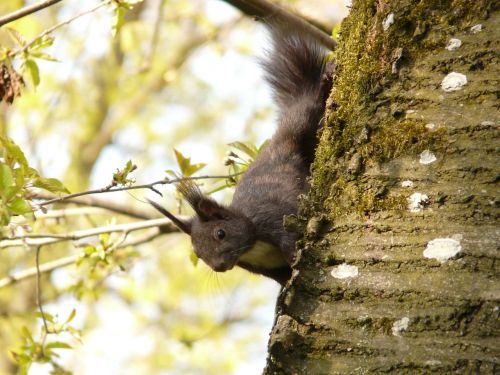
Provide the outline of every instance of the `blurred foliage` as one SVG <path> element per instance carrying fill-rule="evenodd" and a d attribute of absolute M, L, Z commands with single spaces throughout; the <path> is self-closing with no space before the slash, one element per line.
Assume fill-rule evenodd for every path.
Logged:
<path fill-rule="evenodd" d="M 31 202 L 29 195 L 29 188 L 33 187 L 43 189 L 53 193 L 70 193 L 59 180 L 52 178 L 44 178 L 39 175 L 38 171 L 30 167 L 26 158 L 19 146 L 14 143 L 11 139 L 0 136 L 0 196 L 1 200 L 0 205 L 0 225 L 7 226 L 10 222 L 11 215 L 24 215 L 32 213 Z"/>
<path fill-rule="evenodd" d="M 87 212 L 77 205 L 56 204 L 47 213 L 36 211 L 37 202 L 31 194 L 36 187 L 58 194 L 97 188 L 150 183 L 174 174 L 188 176 L 199 174 L 218 175 L 242 173 L 262 149 L 262 141 L 272 133 L 272 111 L 269 94 L 259 78 L 260 70 L 251 57 L 266 40 L 253 21 L 245 19 L 235 10 L 219 0 L 94 1 L 62 2 L 0 28 L 0 144 L 0 209 L 2 236 L 59 235 L 112 224 L 133 223 L 137 218 L 104 210 Z M 220 276 L 201 264 L 194 268 L 189 241 L 183 234 L 168 234 L 142 242 L 138 234 L 108 233 L 72 241 L 63 241 L 39 248 L 41 268 L 69 258 L 68 262 L 42 273 L 38 287 L 35 275 L 13 283 L 8 276 L 35 269 L 35 249 L 25 246 L 0 248 L 0 374 L 23 373 L 48 373 L 193 374 L 259 373 L 264 364 L 267 336 L 272 323 L 274 303 L 278 288 L 274 282 L 237 270 Z M 151 213 L 141 196 L 147 192 L 133 191 L 95 196 L 100 199 Z M 205 192 L 215 193 L 217 200 L 228 201 L 239 176 L 223 179 L 198 181 Z M 0 1 L 0 14 L 10 13 L 26 4 L 21 0 Z M 170 209 L 178 203 L 172 186 L 160 187 Z M 43 316 L 36 302 L 39 296 L 44 306 Z M 127 240 L 137 240 L 138 245 L 127 245 Z"/>
<path fill-rule="evenodd" d="M 166 169 L 190 177 L 205 167 L 207 174 L 226 174 L 229 168 L 221 162 L 229 142 L 258 134 L 254 129 L 245 129 L 245 122 L 254 121 L 251 111 L 244 113 L 234 94 L 214 95 L 214 85 L 202 74 L 195 72 L 203 54 L 222 58 L 229 48 L 241 56 L 253 52 L 252 41 L 243 37 L 252 25 L 226 6 L 218 4 L 227 15 L 221 18 L 205 13 L 205 1 L 186 1 L 137 3 L 133 8 L 122 1 L 81 17 L 47 35 L 40 36 L 47 29 L 100 4 L 96 1 L 54 6 L 0 28 L 0 59 L 18 83 L 17 89 L 22 95 L 12 98 L 13 104 L 0 103 L 1 142 L 0 179 L 2 224 L 10 222 L 7 233 L 18 236 L 33 233 L 60 234 L 117 223 L 134 222 L 133 218 L 108 212 L 94 214 L 40 218 L 11 216 L 30 212 L 36 206 L 28 192 L 36 186 L 56 193 L 68 191 L 58 180 L 44 178 L 46 173 L 57 177 L 75 193 L 92 187 L 127 186 L 159 180 Z M 264 363 L 265 341 L 272 317 L 272 307 L 267 320 L 258 318 L 257 309 L 275 304 L 267 288 L 254 288 L 255 283 L 274 284 L 238 271 L 225 275 L 216 275 L 205 266 L 192 267 L 188 240 L 181 235 L 164 236 L 144 245 L 120 247 L 124 237 L 116 232 L 74 242 L 63 242 L 43 247 L 40 256 L 41 266 L 78 253 L 75 263 L 42 275 L 40 283 L 46 327 L 36 305 L 36 278 L 28 278 L 0 289 L 0 373 L 39 371 L 90 373 L 93 360 L 105 372 L 105 360 L 93 357 L 98 349 L 93 337 L 126 354 L 109 354 L 110 373 L 173 373 L 228 374 L 236 372 L 245 361 L 255 361 L 249 353 L 260 352 L 261 367 Z M 34 266 L 34 249 L 7 248 L 0 251 L 0 278 Z M 108 196 L 112 201 L 148 211 L 136 193 Z M 221 136 L 220 124 L 239 121 L 239 131 Z M 0 15 L 19 8 L 22 2 L 0 3 Z M 148 342 L 146 352 L 126 343 L 139 338 Z M 195 151 L 200 144 L 211 144 L 210 157 Z M 222 180 L 201 182 L 207 192 L 217 183 L 233 186 Z M 270 110 L 266 110 L 255 125 L 269 121 Z M 232 34 L 237 24 L 247 30 L 236 38 Z M 165 194 L 167 205 L 175 204 L 175 194 Z M 105 322 L 117 313 L 129 317 L 112 319 L 116 325 Z M 253 111 L 263 111 L 262 105 L 254 102 Z M 59 323 L 58 316 L 71 316 L 65 323 Z M 49 209 L 65 209 L 67 205 L 60 204 Z M 123 339 L 104 338 L 119 334 Z M 114 309 L 106 309 L 108 303 L 116 304 Z"/>
<path fill-rule="evenodd" d="M 69 332 L 75 338 L 80 341 L 81 332 L 70 325 L 77 311 L 73 309 L 68 317 L 63 323 L 59 323 L 56 317 L 50 314 L 44 313 L 40 313 L 34 314 L 44 320 L 45 324 L 39 340 L 34 339 L 28 327 L 23 326 L 21 331 L 24 341 L 23 345 L 19 351 L 10 351 L 13 357 L 19 365 L 19 373 L 23 375 L 28 374 L 30 366 L 34 362 L 49 363 L 52 368 L 52 373 L 57 374 L 63 374 L 68 373 L 58 362 L 59 354 L 54 350 L 61 349 L 71 349 L 72 347 L 68 343 L 59 341 L 47 341 L 47 335 L 55 334 L 59 334 L 63 332 Z"/>

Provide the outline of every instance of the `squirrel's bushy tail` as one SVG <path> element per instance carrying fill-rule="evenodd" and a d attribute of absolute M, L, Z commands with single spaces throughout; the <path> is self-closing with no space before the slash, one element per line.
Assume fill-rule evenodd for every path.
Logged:
<path fill-rule="evenodd" d="M 265 79 L 269 83 L 273 90 L 274 96 L 280 108 L 286 108 L 289 106 L 301 96 L 312 96 L 319 99 L 316 95 L 320 95 L 321 83 L 326 66 L 327 51 L 321 44 L 314 40 L 305 33 L 298 30 L 280 25 L 266 24 L 271 34 L 272 44 L 272 48 L 261 62 L 265 72 Z"/>

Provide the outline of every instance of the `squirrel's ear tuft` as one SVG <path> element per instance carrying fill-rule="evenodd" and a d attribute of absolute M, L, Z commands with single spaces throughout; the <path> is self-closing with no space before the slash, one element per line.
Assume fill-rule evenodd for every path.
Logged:
<path fill-rule="evenodd" d="M 201 191 L 194 181 L 185 179 L 187 180 L 181 180 L 177 186 L 178 191 L 188 202 L 195 210 L 202 199 L 206 199 Z"/>
<path fill-rule="evenodd" d="M 149 203 L 156 209 L 161 213 L 171 220 L 180 230 L 189 235 L 191 234 L 191 220 L 188 221 L 182 220 L 178 218 L 167 210 L 155 202 L 146 198 Z"/>
<path fill-rule="evenodd" d="M 222 220 L 227 218 L 226 212 L 225 208 L 220 205 L 215 201 L 209 198 L 205 197 L 199 201 L 197 206 L 195 210 L 202 220 L 206 221 L 211 220 Z"/>
<path fill-rule="evenodd" d="M 223 219 L 227 217 L 227 212 L 225 208 L 212 199 L 204 195 L 196 184 L 196 183 L 191 180 L 182 180 L 177 187 L 178 190 L 188 202 L 202 221 L 217 220 Z"/>

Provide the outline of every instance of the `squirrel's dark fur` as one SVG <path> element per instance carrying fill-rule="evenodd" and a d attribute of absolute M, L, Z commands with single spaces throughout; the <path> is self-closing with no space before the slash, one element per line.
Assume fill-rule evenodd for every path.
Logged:
<path fill-rule="evenodd" d="M 197 213 L 190 221 L 182 221 L 155 203 L 151 203 L 174 222 L 182 230 L 191 235 L 194 249 L 197 255 L 214 270 L 223 272 L 237 265 L 252 272 L 268 276 L 283 285 L 290 277 L 292 263 L 296 254 L 295 244 L 298 234 L 285 231 L 283 224 L 283 216 L 297 213 L 297 196 L 306 191 L 308 186 L 306 180 L 316 147 L 318 134 L 325 108 L 325 102 L 331 86 L 331 77 L 326 71 L 326 50 L 305 34 L 279 25 L 268 25 L 272 39 L 272 49 L 262 64 L 266 73 L 266 80 L 271 85 L 279 110 L 278 128 L 267 146 L 243 175 L 236 188 L 232 203 L 226 207 L 203 195 L 192 181 L 185 180 L 179 184 L 178 189 Z"/>

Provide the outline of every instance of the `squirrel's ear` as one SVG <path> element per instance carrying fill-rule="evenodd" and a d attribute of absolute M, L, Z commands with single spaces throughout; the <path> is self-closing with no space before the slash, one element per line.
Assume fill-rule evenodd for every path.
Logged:
<path fill-rule="evenodd" d="M 215 201 L 209 198 L 203 197 L 205 198 L 200 199 L 195 209 L 196 212 L 201 219 L 205 221 L 212 220 L 218 220 L 225 219 L 227 215 L 225 215 L 225 209 L 221 206 Z"/>
<path fill-rule="evenodd" d="M 177 189 L 189 203 L 195 211 L 200 220 L 204 221 L 224 219 L 228 216 L 225 208 L 212 199 L 205 196 L 196 184 L 191 180 L 183 180 L 178 183 Z"/>
<path fill-rule="evenodd" d="M 155 202 L 146 198 L 149 203 L 156 209 L 161 213 L 171 220 L 180 230 L 189 235 L 191 234 L 191 220 L 188 221 L 182 220 L 178 218 L 167 210 Z"/>

